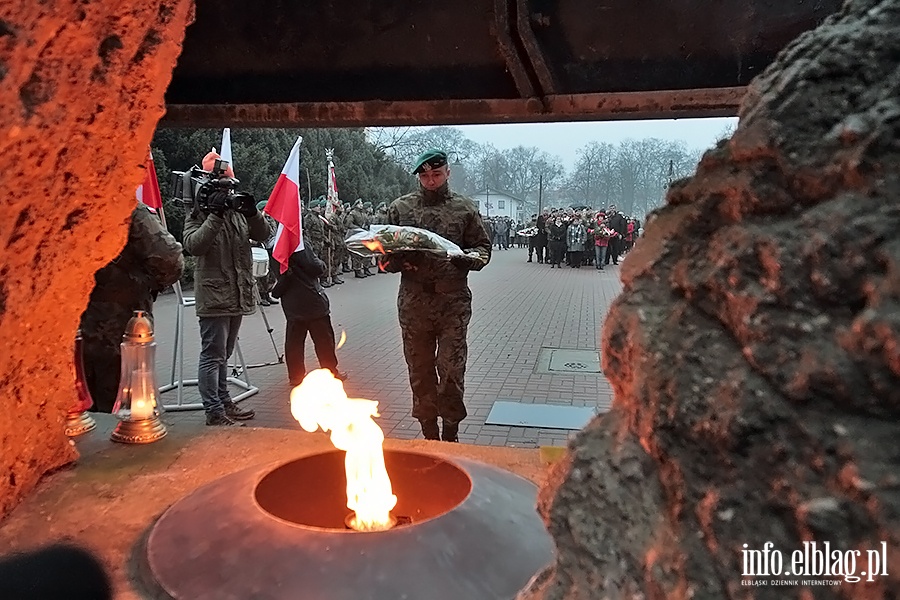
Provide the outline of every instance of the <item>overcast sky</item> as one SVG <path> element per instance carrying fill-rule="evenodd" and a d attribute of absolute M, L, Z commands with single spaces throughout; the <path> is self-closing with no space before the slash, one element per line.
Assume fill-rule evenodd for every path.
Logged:
<path fill-rule="evenodd" d="M 573 169 L 577 157 L 576 150 L 593 141 L 616 144 L 627 139 L 656 138 L 684 142 L 688 147 L 702 150 L 712 146 L 727 127 L 736 125 L 737 118 L 723 118 L 633 121 L 524 124 L 503 124 L 456 126 L 468 139 L 481 144 L 490 143 L 500 150 L 521 146 L 536 146 L 550 154 L 560 156 L 566 169 Z"/>

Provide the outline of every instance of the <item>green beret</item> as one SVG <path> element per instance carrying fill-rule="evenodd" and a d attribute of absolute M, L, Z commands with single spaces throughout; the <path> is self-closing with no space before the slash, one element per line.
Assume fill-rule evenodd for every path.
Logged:
<path fill-rule="evenodd" d="M 433 149 L 429 149 L 420 155 L 416 160 L 413 173 L 417 174 L 423 171 L 441 167 L 447 164 L 447 154 L 441 150 Z"/>
<path fill-rule="evenodd" d="M 367 201 L 363 203 L 363 206 L 367 208 L 372 208 L 373 204 L 370 202 Z"/>
<path fill-rule="evenodd" d="M 262 211 L 265 207 L 267 203 L 267 200 L 263 200 L 259 202 L 256 205 L 257 210 Z"/>

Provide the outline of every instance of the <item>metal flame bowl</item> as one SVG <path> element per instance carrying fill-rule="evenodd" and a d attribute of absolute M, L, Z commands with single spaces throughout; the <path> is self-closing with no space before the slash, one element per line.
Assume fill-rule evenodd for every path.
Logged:
<path fill-rule="evenodd" d="M 205 598 L 271 600 L 304 598 L 338 600 L 381 599 L 480 600 L 511 598 L 553 558 L 552 542 L 535 511 L 536 487 L 526 480 L 504 470 L 473 461 L 405 451 L 385 450 L 385 463 L 399 502 L 392 513 L 399 524 L 388 532 L 357 532 L 346 529 L 346 487 L 343 452 L 335 451 L 308 456 L 275 466 L 268 465 L 241 471 L 207 485 L 168 508 L 147 537 L 147 564 L 155 586 L 171 598 L 198 600 Z"/>

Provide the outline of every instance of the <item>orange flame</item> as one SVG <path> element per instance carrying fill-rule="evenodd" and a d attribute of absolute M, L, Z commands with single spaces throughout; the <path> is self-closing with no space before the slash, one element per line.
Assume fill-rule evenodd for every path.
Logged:
<path fill-rule="evenodd" d="M 365 247 L 371 251 L 381 254 L 387 254 L 383 246 L 379 240 L 374 239 L 372 240 L 368 240 L 361 242 Z"/>
<path fill-rule="evenodd" d="M 291 391 L 291 413 L 305 431 L 315 432 L 320 426 L 324 432 L 331 431 L 331 441 L 336 448 L 346 451 L 345 466 L 347 485 L 347 507 L 354 511 L 355 515 L 350 524 L 357 531 L 378 531 L 388 529 L 395 523 L 389 513 L 396 506 L 397 498 L 392 492 L 392 484 L 385 468 L 383 449 L 384 433 L 372 418 L 378 416 L 376 400 L 347 398 L 341 381 L 336 379 L 328 369 L 318 369 L 309 373 L 299 386 Z"/>

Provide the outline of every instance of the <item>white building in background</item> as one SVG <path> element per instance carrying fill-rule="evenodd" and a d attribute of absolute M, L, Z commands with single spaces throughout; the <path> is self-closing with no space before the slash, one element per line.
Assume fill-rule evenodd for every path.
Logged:
<path fill-rule="evenodd" d="M 508 217 L 516 221 L 524 221 L 526 217 L 530 217 L 530 215 L 524 215 L 525 208 L 523 200 L 504 192 L 492 188 L 488 188 L 477 193 L 470 197 L 477 205 L 482 216 L 487 217 L 503 216 Z"/>

